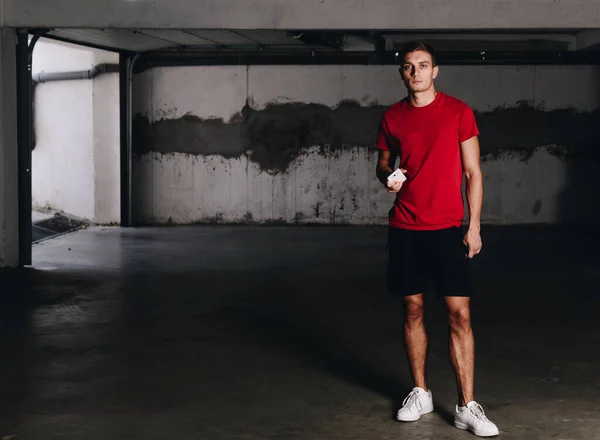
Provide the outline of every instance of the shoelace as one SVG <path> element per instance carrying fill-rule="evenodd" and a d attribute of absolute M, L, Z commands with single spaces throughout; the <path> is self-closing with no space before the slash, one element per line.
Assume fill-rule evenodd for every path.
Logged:
<path fill-rule="evenodd" d="M 415 405 L 419 411 L 422 409 L 422 405 L 419 399 L 416 391 L 412 391 L 404 400 L 402 404 L 402 408 L 408 405 Z"/>
<path fill-rule="evenodd" d="M 485 413 L 481 405 L 477 403 L 476 403 L 470 407 L 470 412 L 474 415 L 479 419 L 483 421 L 489 421 L 487 417 L 486 418 Z"/>

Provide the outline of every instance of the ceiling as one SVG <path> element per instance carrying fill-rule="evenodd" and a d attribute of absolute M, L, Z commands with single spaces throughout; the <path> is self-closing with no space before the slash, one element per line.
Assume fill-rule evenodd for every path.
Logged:
<path fill-rule="evenodd" d="M 71 29 L 64 28 L 49 30 L 44 36 L 61 40 L 112 50 L 121 50 L 134 52 L 203 50 L 208 51 L 278 51 L 292 52 L 311 50 L 348 51 L 398 50 L 405 42 L 416 39 L 427 41 L 439 50 L 466 51 L 482 50 L 495 51 L 563 51 L 596 50 L 600 48 L 600 31 L 571 29 L 567 30 L 554 30 L 546 32 L 521 30 L 508 32 L 498 31 L 475 32 L 453 31 L 412 32 L 392 31 L 387 32 L 349 31 L 293 31 L 271 30 L 212 30 L 190 29 L 173 30 L 141 29 Z"/>
<path fill-rule="evenodd" d="M 200 30 L 192 29 L 173 30 L 141 29 L 56 29 L 48 32 L 46 37 L 56 37 L 75 42 L 79 42 L 109 49 L 142 52 L 155 50 L 186 49 L 219 50 L 254 50 L 262 48 L 273 48 L 290 50 L 307 47 L 301 38 L 303 33 L 293 34 L 276 30 Z"/>

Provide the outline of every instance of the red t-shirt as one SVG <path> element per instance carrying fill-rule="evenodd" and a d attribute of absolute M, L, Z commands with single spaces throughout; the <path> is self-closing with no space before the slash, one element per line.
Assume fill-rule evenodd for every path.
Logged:
<path fill-rule="evenodd" d="M 423 107 L 413 107 L 406 98 L 390 107 L 383 116 L 377 137 L 377 147 L 384 150 L 390 150 L 400 158 L 400 167 L 407 170 L 406 175 L 407 179 L 398 193 L 394 204 L 389 213 L 390 226 L 406 229 L 421 230 L 432 230 L 461 225 L 464 217 L 464 209 L 462 191 L 463 170 L 460 143 L 479 134 L 474 114 L 470 107 L 463 102 L 442 92 L 438 92 L 433 102 Z"/>

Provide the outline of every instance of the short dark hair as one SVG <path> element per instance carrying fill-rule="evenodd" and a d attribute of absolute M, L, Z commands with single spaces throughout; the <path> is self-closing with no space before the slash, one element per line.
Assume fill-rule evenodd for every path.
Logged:
<path fill-rule="evenodd" d="M 398 54 L 398 59 L 399 63 L 403 63 L 406 55 L 412 52 L 421 51 L 427 52 L 432 56 L 433 67 L 437 66 L 437 57 L 436 52 L 434 48 L 428 44 L 422 41 L 413 41 L 408 43 L 402 48 Z"/>

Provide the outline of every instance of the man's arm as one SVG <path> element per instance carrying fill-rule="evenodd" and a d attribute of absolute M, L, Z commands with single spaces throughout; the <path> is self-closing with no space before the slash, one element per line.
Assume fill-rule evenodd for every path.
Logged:
<path fill-rule="evenodd" d="M 466 188 L 469 216 L 469 223 L 464 242 L 468 247 L 468 257 L 471 258 L 480 252 L 482 246 L 480 232 L 480 224 L 483 199 L 483 178 L 480 163 L 480 149 L 478 137 L 474 136 L 460 144 L 461 148 L 462 161 L 466 179 Z"/>
<path fill-rule="evenodd" d="M 398 156 L 392 145 L 393 136 L 390 135 L 389 130 L 385 114 L 380 124 L 377 136 L 377 145 L 379 153 L 376 171 L 377 178 L 385 187 L 388 192 L 392 193 L 396 193 L 400 191 L 404 181 L 387 181 L 388 177 L 394 172 L 395 164 Z M 401 172 L 406 173 L 406 170 L 401 170 Z"/>
<path fill-rule="evenodd" d="M 381 150 L 380 148 L 376 172 L 377 177 L 382 184 L 386 185 L 388 176 L 392 173 L 397 157 L 395 154 L 388 150 Z"/>

